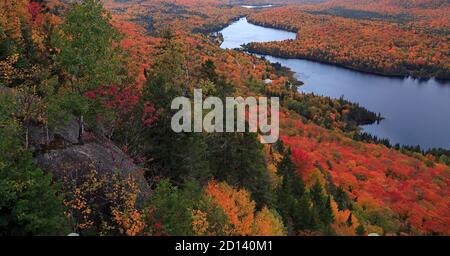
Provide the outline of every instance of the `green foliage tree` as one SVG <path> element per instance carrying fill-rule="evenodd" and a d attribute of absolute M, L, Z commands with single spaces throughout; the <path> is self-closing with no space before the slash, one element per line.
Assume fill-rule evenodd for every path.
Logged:
<path fill-rule="evenodd" d="M 201 78 L 209 80 L 214 83 L 217 83 L 218 79 L 219 79 L 217 74 L 216 71 L 216 67 L 213 61 L 209 59 L 208 58 L 201 66 Z"/>
<path fill-rule="evenodd" d="M 84 0 L 73 5 L 71 11 L 66 14 L 64 21 L 59 30 L 54 31 L 51 40 L 52 46 L 60 52 L 54 56 L 60 83 L 65 86 L 65 90 L 61 90 L 61 92 L 54 104 L 62 104 L 68 107 L 67 112 L 78 116 L 80 124 L 80 136 L 83 132 L 84 124 L 84 118 L 88 113 L 92 120 L 97 110 L 98 106 L 90 107 L 89 102 L 85 97 L 85 93 L 101 86 L 105 86 L 121 84 L 124 81 L 126 73 L 123 68 L 125 59 L 120 49 L 118 42 L 120 36 L 116 29 L 110 24 L 111 16 L 105 11 L 100 0 Z M 64 104 L 68 99 L 71 103 L 79 102 L 76 104 Z"/>
<path fill-rule="evenodd" d="M 188 87 L 184 53 L 180 45 L 176 42 L 169 32 L 165 37 L 154 65 L 151 70 L 146 72 L 147 77 L 147 81 L 141 101 L 135 113 L 138 117 L 142 116 L 143 106 L 149 103 L 158 111 L 158 117 L 154 124 L 150 127 L 140 122 L 140 118 L 136 118 L 137 122 L 136 127 L 141 127 L 138 132 L 143 140 L 135 142 L 132 146 L 135 151 L 147 156 L 151 156 L 151 161 L 146 162 L 151 176 L 165 175 L 164 176 L 180 183 L 187 178 L 191 178 L 202 181 L 204 184 L 211 177 L 209 170 L 209 164 L 207 158 L 207 147 L 204 133 L 175 133 L 171 127 L 171 119 L 175 111 L 171 109 L 171 102 L 176 97 L 187 96 L 191 93 Z"/>
<path fill-rule="evenodd" d="M 193 206 L 193 198 L 188 197 L 181 189 L 172 185 L 169 180 L 161 180 L 158 184 L 149 201 L 149 206 L 154 215 L 154 219 L 162 224 L 165 231 L 172 235 L 193 235 L 192 226 L 191 227 L 192 219 L 191 213 Z"/>
<path fill-rule="evenodd" d="M 46 174 L 34 165 L 31 153 L 23 148 L 21 142 L 21 131 L 19 123 L 10 116 L 18 109 L 12 96 L 6 93 L 1 93 L 0 96 L 0 235 L 46 235 L 65 234 L 68 230 L 67 220 L 64 215 L 64 209 L 62 196 L 58 195 L 59 187 L 52 182 L 51 176 Z"/>
<path fill-rule="evenodd" d="M 364 235 L 366 232 L 366 231 L 363 225 L 360 224 L 356 229 L 356 234 L 360 236 Z"/>
<path fill-rule="evenodd" d="M 264 149 L 256 134 L 252 133 L 217 133 L 208 136 L 208 152 L 210 163 L 210 167 L 214 177 L 221 181 L 225 181 L 231 185 L 248 189 L 251 193 L 258 207 L 265 205 L 272 205 L 273 201 L 273 194 L 271 189 L 269 171 L 268 173 Z"/>
<path fill-rule="evenodd" d="M 278 172 L 283 177 L 281 185 L 277 190 L 277 209 L 280 214 L 281 215 L 290 234 L 294 234 L 301 230 L 314 230 L 317 228 L 311 207 L 311 200 L 308 191 L 306 191 L 305 186 L 301 178 L 297 173 L 297 168 L 293 162 L 292 159 L 290 148 L 289 148 L 282 152 L 282 158 L 277 167 Z M 280 148 L 284 148 L 281 142 L 278 146 Z"/>
<path fill-rule="evenodd" d="M 331 200 L 330 196 L 324 193 L 322 185 L 318 182 L 317 182 L 310 188 L 311 197 L 313 204 L 314 211 L 318 218 L 320 222 L 320 225 L 325 231 L 334 220 L 334 218 L 331 207 Z"/>
<path fill-rule="evenodd" d="M 338 205 L 338 209 L 341 210 L 352 209 L 352 204 L 351 200 L 348 196 L 348 195 L 345 191 L 342 186 L 340 186 L 336 188 L 333 194 L 334 198 L 334 199 Z"/>
<path fill-rule="evenodd" d="M 158 118 L 152 127 L 143 127 L 140 132 L 143 139 L 134 144 L 134 151 L 152 158 L 147 163 L 148 172 L 149 176 L 155 176 L 162 175 L 169 178 L 174 182 L 181 185 L 185 178 L 198 180 L 203 185 L 212 177 L 240 187 L 244 187 L 253 193 L 254 198 L 260 206 L 271 203 L 270 178 L 267 171 L 264 151 L 255 134 L 245 133 L 220 133 L 215 134 L 199 133 L 174 133 L 171 128 L 171 118 L 175 112 L 170 109 L 171 102 L 175 97 L 182 96 L 190 97 L 192 94 L 187 73 L 183 48 L 169 32 L 164 38 L 154 66 L 146 72 L 147 79 L 140 107 L 136 109 L 136 115 L 141 116 L 143 106 L 147 103 L 151 103 L 158 112 Z M 215 71 L 215 67 L 212 61 L 206 61 L 202 67 L 202 71 L 213 95 L 222 98 L 230 96 L 233 90 L 232 86 L 218 77 Z M 213 84 L 211 80 L 217 80 Z M 138 124 L 134 127 L 143 126 Z"/>

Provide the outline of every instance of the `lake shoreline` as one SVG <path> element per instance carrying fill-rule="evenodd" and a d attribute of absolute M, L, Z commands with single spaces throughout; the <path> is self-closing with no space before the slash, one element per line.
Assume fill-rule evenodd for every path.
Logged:
<path fill-rule="evenodd" d="M 243 18 L 246 18 L 245 14 L 240 16 L 237 16 L 230 19 L 227 23 L 223 23 L 217 24 L 213 26 L 208 26 L 194 29 L 192 32 L 195 34 L 201 34 L 205 35 L 217 33 L 217 32 L 222 30 L 227 27 Z"/>
<path fill-rule="evenodd" d="M 376 76 L 394 78 L 402 79 L 411 78 L 421 81 L 427 81 L 433 79 L 437 81 L 441 81 L 446 82 L 450 80 L 433 77 L 417 77 L 409 75 L 393 74 L 378 72 L 370 71 L 342 64 L 327 61 L 316 58 L 305 56 L 300 57 L 296 56 L 291 56 L 274 54 L 272 53 L 259 50 L 255 50 L 248 48 L 245 45 L 242 50 L 250 54 L 254 54 L 264 56 L 272 56 L 278 58 L 289 60 L 306 60 L 317 63 L 324 64 L 341 68 L 351 70 L 357 72 Z"/>
<path fill-rule="evenodd" d="M 450 95 L 450 84 L 446 81 L 442 81 L 435 78 L 419 79 L 408 76 L 389 76 L 345 67 L 331 63 L 303 58 L 284 58 L 263 52 L 249 51 L 241 46 L 254 42 L 264 42 L 293 39 L 295 34 L 282 30 L 269 28 L 250 23 L 246 20 L 241 20 L 231 24 L 226 28 L 217 32 L 223 35 L 224 40 L 220 46 L 221 48 L 238 50 L 257 57 L 266 59 L 269 63 L 278 64 L 295 75 L 296 80 L 300 80 L 305 84 L 299 87 L 299 91 L 329 97 L 336 99 L 343 96 L 350 102 L 358 103 L 364 108 L 376 113 L 380 113 L 384 119 L 380 123 L 367 125 L 361 124 L 362 132 L 367 133 L 382 139 L 386 138 L 391 144 L 410 145 L 419 145 L 424 150 L 436 148 L 450 149 L 448 133 L 450 129 L 450 119 L 443 116 L 450 107 L 448 99 Z"/>
<path fill-rule="evenodd" d="M 404 73 L 391 73 L 379 71 L 375 71 L 348 65 L 335 62 L 328 61 L 312 56 L 298 55 L 298 54 L 291 56 L 284 54 L 277 54 L 267 51 L 260 49 L 255 49 L 249 48 L 248 44 L 243 47 L 245 51 L 256 54 L 267 55 L 280 58 L 287 59 L 302 59 L 335 66 L 352 70 L 364 73 L 369 74 L 388 77 L 399 78 L 406 78 L 411 77 L 411 78 L 423 81 L 427 81 L 431 79 L 434 79 L 438 81 L 446 82 L 450 81 L 450 77 L 421 76 L 414 75 L 408 72 Z M 267 28 L 282 30 L 288 32 L 294 33 L 298 33 L 300 31 L 295 28 L 290 28 L 283 26 L 279 25 L 267 24 L 254 21 L 245 16 L 250 24 Z"/>

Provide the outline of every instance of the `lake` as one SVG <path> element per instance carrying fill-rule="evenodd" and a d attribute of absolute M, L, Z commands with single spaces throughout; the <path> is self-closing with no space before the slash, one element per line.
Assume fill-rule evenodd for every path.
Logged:
<path fill-rule="evenodd" d="M 263 27 L 254 25 L 248 22 L 246 18 L 242 18 L 234 23 L 220 31 L 224 37 L 224 41 L 220 47 L 230 49 L 239 48 L 243 44 L 251 42 L 258 42 L 281 41 L 296 38 L 296 33 L 288 32 L 281 30 Z"/>
<path fill-rule="evenodd" d="M 270 4 L 266 5 L 241 5 L 241 7 L 249 9 L 253 9 L 268 8 L 274 7 L 274 5 Z"/>
<path fill-rule="evenodd" d="M 347 99 L 353 102 L 358 102 L 362 106 L 376 113 L 380 113 L 385 119 L 378 124 L 367 125 L 362 127 L 364 131 L 382 138 L 388 138 L 392 144 L 399 143 L 405 145 L 419 145 L 425 149 L 436 147 L 450 148 L 450 85 L 448 81 L 444 83 L 432 79 L 425 81 L 409 78 L 395 78 L 369 74 L 331 65 L 300 59 L 286 59 L 269 56 L 263 56 L 271 62 L 278 62 L 294 71 L 297 78 L 306 84 L 300 87 L 300 91 L 338 98 L 343 95 Z M 243 44 L 254 42 L 262 42 L 295 39 L 295 33 L 259 26 L 249 23 L 246 18 L 242 18 L 220 31 L 225 39 L 221 46 L 223 48 L 238 48 Z"/>

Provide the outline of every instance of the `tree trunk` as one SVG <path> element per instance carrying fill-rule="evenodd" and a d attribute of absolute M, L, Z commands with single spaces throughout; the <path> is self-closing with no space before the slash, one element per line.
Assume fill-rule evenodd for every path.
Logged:
<path fill-rule="evenodd" d="M 46 135 L 46 145 L 48 146 L 50 143 L 49 133 L 49 129 L 48 124 L 45 125 Z"/>
<path fill-rule="evenodd" d="M 26 125 L 25 134 L 25 149 L 28 149 L 29 145 L 29 130 L 28 125 Z"/>
<path fill-rule="evenodd" d="M 79 118 L 79 138 L 78 138 L 81 143 L 83 143 L 82 137 L 84 133 L 84 117 L 82 114 Z"/>

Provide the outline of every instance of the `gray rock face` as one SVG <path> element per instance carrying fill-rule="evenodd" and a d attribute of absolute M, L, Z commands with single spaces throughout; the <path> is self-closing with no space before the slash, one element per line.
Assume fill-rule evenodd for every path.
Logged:
<path fill-rule="evenodd" d="M 76 145 L 62 149 L 51 150 L 41 155 L 36 158 L 36 163 L 46 169 L 61 171 L 75 169 L 84 169 L 95 168 L 100 173 L 120 170 L 126 174 L 131 173 L 137 169 L 138 169 L 129 158 L 116 146 L 110 143 L 106 145 L 95 143 L 88 143 L 83 145 Z"/>
<path fill-rule="evenodd" d="M 79 124 L 75 118 L 72 118 L 71 122 L 67 125 L 58 128 L 53 131 L 48 131 L 47 135 L 47 129 L 43 126 L 35 126 L 29 127 L 29 141 L 30 145 L 32 145 L 36 148 L 40 148 L 44 145 L 51 144 L 56 140 L 61 140 L 60 144 L 64 141 L 65 145 L 75 144 L 79 144 L 78 136 L 79 138 L 79 131 L 80 127 Z"/>
<path fill-rule="evenodd" d="M 34 160 L 37 165 L 44 170 L 52 173 L 55 180 L 70 179 L 77 183 L 79 178 L 87 174 L 93 170 L 97 171 L 100 176 L 117 172 L 124 178 L 132 176 L 139 186 L 140 193 L 138 197 L 138 204 L 142 204 L 150 190 L 143 171 L 135 165 L 130 157 L 125 154 L 122 150 L 106 139 L 101 140 L 95 139 L 83 145 L 79 139 L 79 134 L 80 126 L 75 116 L 70 123 L 55 130 L 47 132 L 44 126 L 35 126 L 29 128 L 29 137 L 30 145 L 39 153 Z"/>
<path fill-rule="evenodd" d="M 76 118 L 73 116 L 68 124 L 53 130 L 48 130 L 44 125 L 32 125 L 28 127 L 28 140 L 30 148 L 37 155 L 34 160 L 35 164 L 44 170 L 51 173 L 55 180 L 69 179 L 78 182 L 77 178 L 84 176 L 93 170 L 97 171 L 99 175 L 111 174 L 116 172 L 125 178 L 132 176 L 139 186 L 138 204 L 141 204 L 148 194 L 150 190 L 149 186 L 144 176 L 144 172 L 137 166 L 133 162 L 122 150 L 106 139 L 98 139 L 94 137 L 85 144 L 81 143 L 79 139 L 80 126 Z M 11 92 L 11 89 L 0 86 L 0 93 Z"/>
<path fill-rule="evenodd" d="M 101 175 L 113 172 L 117 172 L 123 177 L 132 177 L 137 181 L 140 190 L 139 203 L 141 203 L 148 194 L 150 189 L 145 179 L 143 171 L 139 169 L 127 155 L 116 146 L 111 143 L 99 143 L 95 142 L 82 145 L 74 145 L 66 148 L 51 150 L 36 157 L 35 162 L 38 166 L 45 170 L 50 171 L 55 179 L 60 180 L 66 177 L 74 177 L 74 179 L 79 176 L 87 173 L 94 169 Z"/>

